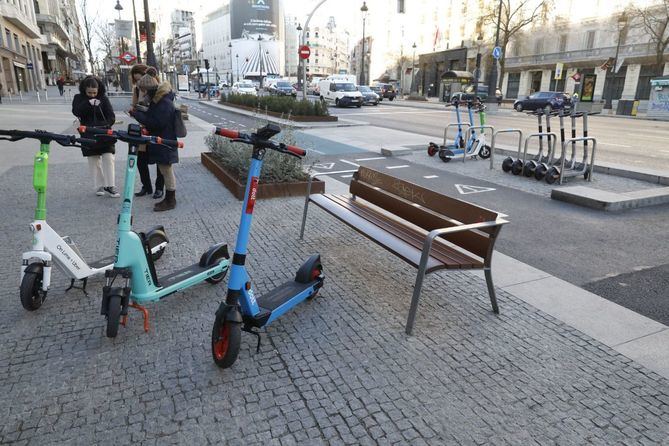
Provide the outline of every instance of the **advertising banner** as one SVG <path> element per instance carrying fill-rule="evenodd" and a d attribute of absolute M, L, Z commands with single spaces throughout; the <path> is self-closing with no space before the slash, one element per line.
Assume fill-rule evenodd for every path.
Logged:
<path fill-rule="evenodd" d="M 593 102 L 596 79 L 597 76 L 594 74 L 585 74 L 583 77 L 581 94 L 580 99 L 581 102 Z"/>
<path fill-rule="evenodd" d="M 278 40 L 279 36 L 280 10 L 279 0 L 230 0 L 230 9 L 231 39 L 249 39 L 256 38 L 260 35 L 267 40 Z"/>
<path fill-rule="evenodd" d="M 144 21 L 139 21 L 138 24 L 140 39 L 141 42 L 145 42 L 147 40 L 146 27 L 146 22 Z M 152 42 L 155 43 L 156 37 L 156 24 L 155 22 L 151 22 L 151 30 Z"/>
<path fill-rule="evenodd" d="M 133 37 L 133 22 L 124 20 L 115 20 L 115 28 L 116 38 L 123 38 L 131 40 Z"/>

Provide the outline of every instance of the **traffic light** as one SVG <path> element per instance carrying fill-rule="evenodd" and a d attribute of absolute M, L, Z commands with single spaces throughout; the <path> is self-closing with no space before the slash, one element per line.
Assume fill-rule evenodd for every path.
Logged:
<path fill-rule="evenodd" d="M 204 63 L 206 71 L 207 70 L 209 70 L 210 64 L 209 66 L 209 61 L 208 59 L 204 59 Z"/>

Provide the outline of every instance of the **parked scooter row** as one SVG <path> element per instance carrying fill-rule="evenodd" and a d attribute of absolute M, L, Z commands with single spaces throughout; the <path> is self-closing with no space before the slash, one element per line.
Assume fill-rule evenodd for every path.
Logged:
<path fill-rule="evenodd" d="M 538 133 L 531 134 L 526 137 L 524 143 L 524 149 L 521 153 L 521 144 L 519 144 L 517 156 L 505 158 L 502 163 L 502 170 L 517 175 L 522 174 L 526 177 L 533 177 L 538 180 L 545 179 L 548 184 L 552 184 L 557 181 L 561 184 L 567 178 L 581 176 L 586 180 L 591 181 L 594 167 L 594 159 L 596 148 L 596 139 L 588 135 L 588 112 L 578 112 L 573 109 L 567 112 L 562 108 L 557 110 L 547 111 L 541 109 L 528 113 L 538 118 Z M 557 134 L 551 131 L 551 117 L 558 117 L 560 128 L 560 156 L 556 158 Z M 539 140 L 539 151 L 528 159 L 528 148 L 530 141 L 535 138 Z M 571 117 L 571 138 L 567 139 L 565 133 L 565 117 Z M 577 142 L 583 142 L 583 154 L 581 161 L 577 160 Z M 577 118 L 582 118 L 582 137 L 576 137 Z M 567 156 L 567 148 L 571 143 L 571 154 Z M 545 131 L 541 121 L 545 121 L 546 126 Z M 544 150 L 544 139 L 547 141 Z M 493 136 L 493 151 L 495 138 Z M 522 132 L 520 137 L 522 141 Z"/>
<path fill-rule="evenodd" d="M 87 277 L 104 272 L 107 280 L 103 289 L 101 312 L 106 318 L 106 333 L 108 337 L 116 337 L 119 325 L 125 325 L 129 308 L 139 309 L 143 314 L 145 331 L 149 331 L 149 312 L 142 304 L 157 301 L 169 295 L 206 281 L 213 284 L 221 283 L 229 269 L 232 269 L 226 301 L 219 306 L 212 330 L 211 345 L 214 362 L 220 367 L 229 367 L 235 362 L 240 348 L 241 330 L 257 335 L 260 349 L 260 334 L 252 329 L 264 327 L 303 301 L 315 297 L 323 283 L 322 263 L 318 254 L 312 255 L 298 270 L 294 279 L 256 299 L 249 278 L 244 267 L 252 217 L 264 155 L 268 149 L 300 158 L 307 154 L 304 150 L 269 140 L 281 131 L 278 126 L 269 124 L 251 135 L 217 127 L 216 134 L 253 146 L 253 153 L 242 210 L 242 215 L 231 268 L 227 245 L 222 242 L 211 246 L 196 263 L 159 278 L 153 263 L 161 257 L 168 239 L 162 226 L 157 226 L 143 234 L 132 231 L 132 207 L 138 148 L 141 144 L 156 144 L 171 147 L 183 147 L 181 143 L 147 135 L 139 125 L 130 124 L 127 131 L 106 130 L 80 127 L 80 132 L 89 131 L 97 140 L 91 140 L 41 131 L 0 130 L 1 140 L 16 141 L 28 138 L 40 140 L 40 150 L 34 160 L 33 185 L 38 195 L 35 219 L 31 226 L 34 247 L 23 255 L 20 292 L 22 306 L 31 311 L 38 309 L 43 303 L 50 286 L 52 262 L 56 261 L 71 278 L 71 289 L 75 280 L 82 280 L 85 288 Z M 122 206 L 117 222 L 116 252 L 115 256 L 87 265 L 75 245 L 66 237 L 61 237 L 46 224 L 46 193 L 48 174 L 49 144 L 54 141 L 63 146 L 79 147 L 83 144 L 91 144 L 102 138 L 129 143 Z"/>
<path fill-rule="evenodd" d="M 486 159 L 490 157 L 491 149 L 486 140 L 485 130 L 489 129 L 494 132 L 494 128 L 486 124 L 485 105 L 477 99 L 466 101 L 461 101 L 454 99 L 450 106 L 455 107 L 456 123 L 451 123 L 446 126 L 444 132 L 444 140 L 442 145 L 438 145 L 433 142 L 429 143 L 427 150 L 428 156 L 434 156 L 436 153 L 443 162 L 448 162 L 454 159 Z M 469 123 L 463 123 L 461 117 L 460 106 L 466 103 L 469 117 Z M 452 143 L 447 142 L 448 128 L 457 127 L 457 133 Z M 474 112 L 477 112 L 479 117 L 479 125 L 475 125 L 474 116 Z"/>

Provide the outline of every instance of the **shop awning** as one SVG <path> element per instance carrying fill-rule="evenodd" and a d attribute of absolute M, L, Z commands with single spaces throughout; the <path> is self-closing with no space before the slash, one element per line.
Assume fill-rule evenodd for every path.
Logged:
<path fill-rule="evenodd" d="M 444 80 L 464 80 L 468 81 L 473 80 L 474 77 L 472 73 L 467 71 L 458 71 L 452 70 L 446 72 L 442 74 L 441 79 Z"/>
<path fill-rule="evenodd" d="M 15 66 L 19 68 L 26 69 L 26 65 L 22 63 L 15 61 L 13 61 L 14 66 Z"/>

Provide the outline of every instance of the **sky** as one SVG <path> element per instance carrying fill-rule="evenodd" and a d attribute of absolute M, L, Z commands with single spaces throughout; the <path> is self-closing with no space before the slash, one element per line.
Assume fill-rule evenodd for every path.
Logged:
<path fill-rule="evenodd" d="M 184 8 L 184 0 L 149 0 L 149 5 L 151 17 L 151 21 L 158 21 L 158 39 L 165 38 L 169 35 L 170 14 L 174 9 L 184 9 L 193 11 L 196 19 L 196 31 L 199 47 L 201 43 L 201 32 L 200 23 L 204 16 L 224 4 L 222 0 L 207 1 L 197 0 L 188 1 L 189 8 Z M 312 23 L 325 22 L 329 16 L 334 16 L 338 26 L 347 28 L 353 32 L 359 31 L 360 14 L 359 9 L 362 4 L 362 0 L 328 0 L 320 7 L 312 20 Z M 118 13 L 114 8 L 117 0 L 89 0 L 89 10 L 93 11 L 100 21 L 111 22 L 118 18 Z M 285 14 L 304 18 L 320 0 L 283 0 Z M 122 7 L 121 16 L 122 20 L 132 20 L 132 0 L 119 0 Z M 137 11 L 138 20 L 143 20 L 143 0 L 134 0 Z M 368 0 L 371 10 L 374 0 Z M 355 13 L 350 13 L 349 6 Z"/>

